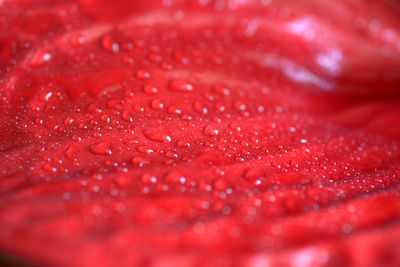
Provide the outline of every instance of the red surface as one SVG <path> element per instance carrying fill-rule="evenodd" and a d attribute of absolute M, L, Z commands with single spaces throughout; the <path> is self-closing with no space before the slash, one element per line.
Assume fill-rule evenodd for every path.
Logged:
<path fill-rule="evenodd" d="M 394 1 L 317 1 L 313 0 L 285 1 L 127 1 L 86 0 L 76 1 L 14 1 L 2 0 L 0 6 L 0 246 L 4 252 L 52 266 L 383 266 L 398 266 L 400 262 L 400 194 L 400 125 L 400 5 Z"/>

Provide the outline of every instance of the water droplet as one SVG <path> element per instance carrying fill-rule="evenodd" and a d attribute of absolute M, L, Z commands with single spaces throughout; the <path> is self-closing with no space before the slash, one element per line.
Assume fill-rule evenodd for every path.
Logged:
<path fill-rule="evenodd" d="M 134 63 L 134 59 L 132 57 L 128 56 L 124 56 L 123 61 L 124 63 L 129 64 L 133 64 Z"/>
<path fill-rule="evenodd" d="M 149 173 L 144 173 L 141 178 L 141 181 L 146 184 L 148 184 L 153 183 L 153 184 L 157 183 L 157 178 L 153 175 Z"/>
<path fill-rule="evenodd" d="M 208 109 L 200 102 L 195 102 L 193 106 L 196 111 L 201 113 L 206 114 L 208 113 Z"/>
<path fill-rule="evenodd" d="M 252 182 L 260 179 L 265 178 L 266 173 L 263 167 L 259 166 L 255 166 L 257 167 L 252 167 L 246 170 L 244 174 L 244 177 L 248 180 Z"/>
<path fill-rule="evenodd" d="M 73 135 L 72 137 L 72 141 L 73 140 L 77 142 L 79 142 L 83 139 L 82 138 L 76 135 Z"/>
<path fill-rule="evenodd" d="M 132 177 L 126 174 L 124 174 L 117 176 L 114 180 L 114 182 L 118 185 L 122 187 L 125 187 L 131 184 L 132 182 Z"/>
<path fill-rule="evenodd" d="M 171 172 L 166 176 L 165 181 L 168 183 L 179 183 L 183 184 L 186 183 L 187 180 L 186 177 L 179 172 L 175 171 Z"/>
<path fill-rule="evenodd" d="M 182 110 L 179 108 L 172 106 L 170 106 L 167 111 L 172 114 L 182 114 Z"/>
<path fill-rule="evenodd" d="M 143 80 L 147 79 L 151 77 L 151 74 L 149 72 L 142 70 L 140 70 L 136 72 L 136 78 L 142 80 Z"/>
<path fill-rule="evenodd" d="M 225 180 L 220 178 L 220 179 L 215 180 L 214 184 L 214 188 L 220 191 L 225 191 L 227 188 L 227 184 Z"/>
<path fill-rule="evenodd" d="M 125 121 L 130 122 L 134 121 L 133 120 L 133 118 L 132 118 L 130 113 L 128 112 L 130 111 L 124 111 L 122 115 L 122 117 Z"/>
<path fill-rule="evenodd" d="M 162 62 L 160 67 L 162 68 L 160 69 L 167 70 L 172 70 L 173 68 L 173 66 L 164 62 Z"/>
<path fill-rule="evenodd" d="M 122 43 L 122 47 L 125 51 L 129 51 L 133 49 L 134 49 L 135 45 L 132 43 L 128 41 L 129 42 L 124 42 Z"/>
<path fill-rule="evenodd" d="M 133 92 L 129 90 L 124 93 L 125 95 L 125 96 L 132 98 L 133 96 L 134 98 L 135 93 L 134 95 L 134 92 Z"/>
<path fill-rule="evenodd" d="M 110 35 L 104 35 L 102 39 L 101 40 L 101 45 L 103 48 L 104 49 L 108 51 L 118 52 L 120 47 L 118 43 L 114 41 L 114 38 Z"/>
<path fill-rule="evenodd" d="M 144 134 L 148 139 L 159 142 L 169 142 L 171 141 L 170 132 L 167 128 L 159 127 L 155 128 L 149 128 L 144 131 Z"/>
<path fill-rule="evenodd" d="M 225 86 L 224 85 L 220 85 L 218 84 L 213 86 L 213 90 L 217 93 L 225 96 L 229 95 L 230 93 L 229 89 Z"/>
<path fill-rule="evenodd" d="M 145 146 L 138 146 L 137 150 L 141 153 L 146 154 L 153 153 L 154 151 L 153 149 Z"/>
<path fill-rule="evenodd" d="M 148 59 L 153 62 L 160 62 L 162 61 L 162 57 L 159 55 L 152 53 L 151 52 L 148 56 Z"/>
<path fill-rule="evenodd" d="M 144 110 L 144 109 L 140 104 L 136 104 L 134 107 L 134 110 L 137 112 L 143 112 Z"/>
<path fill-rule="evenodd" d="M 189 60 L 184 54 L 181 50 L 175 50 L 173 53 L 173 55 L 174 59 L 175 59 L 180 63 L 184 64 L 188 64 L 189 62 Z"/>
<path fill-rule="evenodd" d="M 156 110 L 160 110 L 164 108 L 164 104 L 159 100 L 157 99 L 155 99 L 151 101 L 150 105 L 152 109 Z"/>
<path fill-rule="evenodd" d="M 135 165 L 139 167 L 143 167 L 145 165 L 150 164 L 150 161 L 147 159 L 143 157 L 136 156 L 131 159 L 131 162 Z"/>
<path fill-rule="evenodd" d="M 235 130 L 239 132 L 241 131 L 241 128 L 239 124 L 235 122 L 234 122 L 229 125 L 231 129 Z"/>
<path fill-rule="evenodd" d="M 120 104 L 121 103 L 121 99 L 113 98 L 107 101 L 107 107 L 109 108 L 113 108 Z"/>
<path fill-rule="evenodd" d="M 203 134 L 209 136 L 215 136 L 219 134 L 219 130 L 214 126 L 212 125 L 208 125 L 203 128 Z"/>
<path fill-rule="evenodd" d="M 100 118 L 103 122 L 108 123 L 110 122 L 110 118 L 107 114 L 103 114 Z"/>
<path fill-rule="evenodd" d="M 65 153 L 65 155 L 68 159 L 72 160 L 76 158 L 76 149 L 73 147 L 69 146 Z"/>
<path fill-rule="evenodd" d="M 67 125 L 72 124 L 74 120 L 71 116 L 69 116 L 64 120 L 64 124 Z"/>
<path fill-rule="evenodd" d="M 235 102 L 234 105 L 234 109 L 238 111 L 245 111 L 247 107 L 246 106 L 245 104 L 239 101 L 237 102 Z"/>
<path fill-rule="evenodd" d="M 43 61 L 47 62 L 48 61 L 52 58 L 52 55 L 49 53 L 45 53 L 43 56 Z"/>
<path fill-rule="evenodd" d="M 143 88 L 143 90 L 146 94 L 151 95 L 152 95 L 158 92 L 158 88 L 152 85 L 148 85 L 150 84 L 146 85 Z"/>
<path fill-rule="evenodd" d="M 95 154 L 102 155 L 112 155 L 111 144 L 107 142 L 100 142 L 95 144 L 90 147 L 90 151 Z"/>
<path fill-rule="evenodd" d="M 87 112 L 94 114 L 97 113 L 101 113 L 102 111 L 98 106 L 96 103 L 93 103 L 89 105 L 87 109 Z"/>
<path fill-rule="evenodd" d="M 169 86 L 172 91 L 185 92 L 190 92 L 194 90 L 193 85 L 186 81 L 182 80 L 173 80 L 172 82 L 171 80 L 170 86 Z"/>
<path fill-rule="evenodd" d="M 56 168 L 49 163 L 46 163 L 43 167 L 44 170 L 53 172 L 57 172 L 57 168 Z"/>
<path fill-rule="evenodd" d="M 224 112 L 226 109 L 225 105 L 221 103 L 216 103 L 215 105 L 215 109 L 220 112 Z"/>
<path fill-rule="evenodd" d="M 42 49 L 38 49 L 32 56 L 28 64 L 31 66 L 35 66 L 43 64 L 51 60 L 52 56 L 53 55 L 47 52 Z"/>
<path fill-rule="evenodd" d="M 128 145 L 133 144 L 137 144 L 140 142 L 135 138 L 127 138 L 129 139 L 125 139 L 124 142 L 124 143 Z"/>
<path fill-rule="evenodd" d="M 214 170 L 214 174 L 218 176 L 224 176 L 225 175 L 225 171 L 219 168 L 218 168 Z"/>
<path fill-rule="evenodd" d="M 71 44 L 77 46 L 85 43 L 86 41 L 86 37 L 82 34 L 76 34 L 71 36 L 69 41 L 70 41 Z"/>

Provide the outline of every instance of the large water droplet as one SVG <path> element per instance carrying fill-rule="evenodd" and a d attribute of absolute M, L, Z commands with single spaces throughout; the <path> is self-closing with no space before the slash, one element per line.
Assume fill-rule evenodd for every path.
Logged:
<path fill-rule="evenodd" d="M 219 134 L 219 130 L 213 125 L 208 125 L 203 128 L 203 134 L 209 136 L 215 136 Z"/>
<path fill-rule="evenodd" d="M 65 155 L 68 159 L 72 160 L 76 158 L 76 149 L 73 147 L 69 146 L 65 153 Z"/>
<path fill-rule="evenodd" d="M 214 184 L 214 188 L 217 190 L 221 191 L 225 191 L 226 190 L 228 185 L 227 186 L 227 182 L 224 179 L 220 178 L 216 180 L 215 180 Z"/>
<path fill-rule="evenodd" d="M 95 154 L 102 155 L 112 155 L 111 144 L 107 142 L 100 142 L 95 144 L 90 147 L 90 151 Z"/>
<path fill-rule="evenodd" d="M 151 183 L 155 184 L 157 182 L 157 178 L 153 175 L 149 173 L 144 173 L 141 178 L 141 181 L 146 184 L 150 184 Z"/>
<path fill-rule="evenodd" d="M 130 113 L 128 112 L 130 111 L 124 111 L 122 115 L 122 117 L 125 121 L 130 122 L 134 121 L 133 120 L 133 119 Z"/>
<path fill-rule="evenodd" d="M 144 80 L 150 78 L 151 74 L 149 72 L 142 70 L 140 70 L 136 72 L 136 77 L 137 79 Z"/>
<path fill-rule="evenodd" d="M 150 105 L 152 109 L 156 110 L 160 110 L 164 108 L 164 104 L 158 99 L 155 99 L 151 101 Z"/>
<path fill-rule="evenodd" d="M 186 177 L 184 175 L 177 171 L 172 171 L 166 176 L 165 181 L 168 183 L 179 183 L 183 184 L 186 183 Z"/>
<path fill-rule="evenodd" d="M 186 81 L 182 80 L 174 80 L 170 82 L 170 86 L 169 86 L 172 91 L 186 92 L 190 92 L 193 91 L 194 88 L 193 85 Z"/>
<path fill-rule="evenodd" d="M 230 92 L 228 88 L 226 86 L 218 84 L 219 85 L 214 85 L 213 88 L 213 90 L 219 94 L 224 95 L 226 96 L 230 94 Z"/>
<path fill-rule="evenodd" d="M 160 127 L 156 127 L 158 128 L 149 128 L 144 131 L 144 134 L 148 139 L 159 142 L 169 142 L 172 140 L 170 136 L 170 131 L 166 128 Z"/>
<path fill-rule="evenodd" d="M 234 107 L 235 110 L 240 111 L 245 111 L 247 107 L 246 107 L 245 103 L 241 102 L 242 101 L 239 101 L 235 102 L 233 107 Z"/>
<path fill-rule="evenodd" d="M 109 51 L 118 52 L 120 48 L 119 44 L 116 42 L 112 36 L 107 34 L 106 36 L 105 34 L 101 40 L 101 45 L 105 50 Z"/>
<path fill-rule="evenodd" d="M 154 94 L 158 92 L 158 88 L 152 85 L 148 85 L 150 84 L 146 85 L 143 87 L 143 91 L 147 94 L 150 95 Z"/>

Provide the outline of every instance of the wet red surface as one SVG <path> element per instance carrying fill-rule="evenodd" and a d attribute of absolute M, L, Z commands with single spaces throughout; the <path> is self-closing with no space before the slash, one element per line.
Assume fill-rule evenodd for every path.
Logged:
<path fill-rule="evenodd" d="M 5 1 L 0 1 L 0 248 L 4 252 L 42 264 L 56 266 L 393 266 L 400 265 L 400 194 L 400 127 L 398 121 L 400 114 L 400 5 L 393 1 L 313 1 L 309 0 L 291 1 L 118 1 L 92 0 L 70 1 Z"/>

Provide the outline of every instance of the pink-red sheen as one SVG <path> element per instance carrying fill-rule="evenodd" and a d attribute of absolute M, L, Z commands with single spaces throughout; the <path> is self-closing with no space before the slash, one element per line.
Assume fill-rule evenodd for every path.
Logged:
<path fill-rule="evenodd" d="M 244 0 L 134 0 L 0 0 L 0 248 L 3 254 L 23 262 L 48 266 L 150 266 L 155 267 L 224 266 L 400 266 L 400 3 L 394 0 L 335 0 Z"/>

